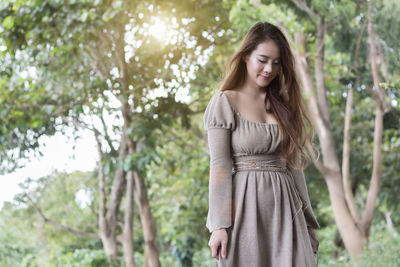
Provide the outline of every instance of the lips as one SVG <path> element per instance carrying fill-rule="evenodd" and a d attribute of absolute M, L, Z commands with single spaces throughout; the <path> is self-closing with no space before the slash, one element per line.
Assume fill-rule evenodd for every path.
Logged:
<path fill-rule="evenodd" d="M 261 78 L 265 80 L 268 80 L 271 76 L 264 75 L 260 74 Z"/>

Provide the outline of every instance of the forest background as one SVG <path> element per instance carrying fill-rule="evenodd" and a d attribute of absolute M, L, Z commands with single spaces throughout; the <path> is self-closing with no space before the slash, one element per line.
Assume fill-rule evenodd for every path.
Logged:
<path fill-rule="evenodd" d="M 318 232 L 320 242 L 318 261 L 320 266 L 400 266 L 400 152 L 400 44 L 400 3 L 396 0 L 351 1 L 327 0 L 236 1 L 178 0 L 167 1 L 79 0 L 2 0 L 0 5 L 0 167 L 3 174 L 14 172 L 36 158 L 41 159 L 45 138 L 60 135 L 67 136 L 71 147 L 75 146 L 85 130 L 93 141 L 93 157 L 98 159 L 96 167 L 89 171 L 56 172 L 37 179 L 27 178 L 21 185 L 21 193 L 3 204 L 0 213 L 0 266 L 215 266 L 208 244 L 209 234 L 205 226 L 208 204 L 209 158 L 202 120 L 205 107 L 223 75 L 225 65 L 248 29 L 258 21 L 268 21 L 281 27 L 290 41 L 297 60 L 296 66 L 302 83 L 302 89 L 316 132 L 316 141 L 321 152 L 321 159 L 307 167 L 305 174 L 313 208 L 322 227 Z"/>

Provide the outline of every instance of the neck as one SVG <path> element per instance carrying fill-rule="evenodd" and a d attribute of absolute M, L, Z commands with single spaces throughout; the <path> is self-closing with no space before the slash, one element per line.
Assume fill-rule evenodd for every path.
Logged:
<path fill-rule="evenodd" d="M 259 98 L 261 95 L 265 95 L 266 93 L 266 91 L 264 87 L 261 87 L 255 84 L 251 84 L 246 78 L 246 80 L 240 90 L 241 91 L 245 93 L 251 97 L 255 99 Z"/>

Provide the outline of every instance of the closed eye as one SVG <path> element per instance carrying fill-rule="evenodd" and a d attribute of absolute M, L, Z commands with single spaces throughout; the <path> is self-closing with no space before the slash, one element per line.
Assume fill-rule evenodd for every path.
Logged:
<path fill-rule="evenodd" d="M 257 60 L 261 63 L 267 63 L 267 61 L 259 60 Z M 275 62 L 273 62 L 273 64 L 278 65 L 281 63 L 278 61 Z"/>

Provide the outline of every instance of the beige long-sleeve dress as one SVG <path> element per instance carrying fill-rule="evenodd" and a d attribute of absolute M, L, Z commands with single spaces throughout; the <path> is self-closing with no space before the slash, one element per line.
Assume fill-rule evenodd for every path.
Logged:
<path fill-rule="evenodd" d="M 205 132 L 207 136 L 210 155 L 209 206 L 206 226 L 210 232 L 220 228 L 226 228 L 228 233 L 227 256 L 224 260 L 219 253 L 219 258 L 216 262 L 217 267 L 303 267 L 316 266 L 316 259 L 312 250 L 311 241 L 307 227 L 321 228 L 313 213 L 309 198 L 303 171 L 290 168 L 279 154 L 279 128 L 277 124 L 256 122 L 248 120 L 235 111 L 224 92 L 218 90 L 212 97 L 206 108 L 203 119 Z"/>

